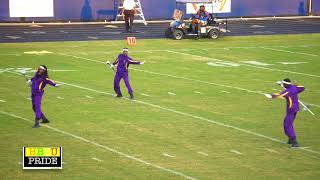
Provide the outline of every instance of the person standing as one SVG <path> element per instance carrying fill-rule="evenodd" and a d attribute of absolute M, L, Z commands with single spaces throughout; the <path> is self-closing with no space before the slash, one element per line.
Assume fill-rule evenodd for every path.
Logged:
<path fill-rule="evenodd" d="M 136 14 L 136 8 L 135 10 L 136 5 L 134 1 L 135 0 L 124 0 L 123 5 L 122 15 L 123 15 L 125 21 L 126 31 L 130 33 L 132 32 L 132 26 L 135 14 Z"/>
<path fill-rule="evenodd" d="M 52 86 L 56 87 L 60 86 L 53 81 L 54 80 L 49 79 L 47 67 L 44 65 L 40 65 L 42 66 L 39 66 L 37 71 L 32 79 L 27 82 L 31 87 L 31 91 L 32 107 L 35 114 L 35 123 L 33 127 L 33 128 L 37 128 L 40 127 L 40 121 L 42 118 L 42 123 L 49 123 L 49 121 L 43 113 L 41 109 L 42 99 L 44 93 L 44 89 L 47 84 L 51 85 Z"/>
<path fill-rule="evenodd" d="M 290 80 L 290 79 L 287 78 L 280 82 L 279 83 L 285 90 L 279 93 L 270 95 L 266 94 L 266 96 L 272 98 L 272 99 L 281 98 L 285 98 L 286 100 L 286 115 L 284 119 L 283 125 L 284 131 L 286 135 L 289 138 L 288 143 L 289 144 L 293 147 L 299 147 L 299 145 L 297 141 L 296 134 L 293 125 L 295 119 L 298 111 L 299 111 L 299 103 L 298 94 L 304 91 L 305 90 L 304 86 L 300 86 L 292 84 Z"/>
<path fill-rule="evenodd" d="M 130 94 L 130 99 L 132 99 L 134 98 L 133 94 L 133 90 L 131 86 L 129 81 L 128 70 L 130 64 L 134 64 L 141 65 L 145 63 L 143 62 L 133 61 L 133 59 L 128 56 L 129 51 L 127 48 L 123 48 L 122 53 L 118 55 L 118 57 L 115 62 L 112 63 L 111 68 L 118 64 L 116 74 L 114 78 L 114 90 L 116 93 L 117 94 L 116 97 L 122 97 L 122 94 L 120 88 L 120 80 L 123 79 L 128 90 L 129 96 Z"/>

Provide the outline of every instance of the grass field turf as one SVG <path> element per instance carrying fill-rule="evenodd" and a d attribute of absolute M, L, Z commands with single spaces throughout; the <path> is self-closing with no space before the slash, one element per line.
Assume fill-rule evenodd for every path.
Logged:
<path fill-rule="evenodd" d="M 45 127 L 38 129 L 31 129 L 32 123 L 16 117 L 17 116 L 33 120 L 33 113 L 31 109 L 29 88 L 25 84 L 23 77 L 7 72 L 0 73 L 0 101 L 1 110 L 0 117 L 0 177 L 7 179 L 33 179 L 37 178 L 64 179 L 180 179 L 188 178 L 203 179 L 317 179 L 320 175 L 320 134 L 319 130 L 320 64 L 320 34 L 301 35 L 254 36 L 250 37 L 226 37 L 216 41 L 204 40 L 195 41 L 191 40 L 176 41 L 168 40 L 138 40 L 138 46 L 130 48 L 130 55 L 136 60 L 147 62 L 143 66 L 130 66 L 130 80 L 135 92 L 135 101 L 113 98 L 113 73 L 101 63 L 113 59 L 125 45 L 123 41 L 104 41 L 0 44 L 0 68 L 35 68 L 40 64 L 45 64 L 52 70 L 76 70 L 68 72 L 49 72 L 50 78 L 60 82 L 68 83 L 59 88 L 46 87 L 42 110 L 51 121 L 50 126 L 97 143 L 124 154 L 120 154 Z M 274 82 L 287 77 L 306 86 L 306 91 L 300 95 L 301 100 L 319 106 L 310 106 L 316 117 L 302 110 L 298 115 L 295 126 L 299 142 L 305 149 L 290 149 L 282 142 L 288 141 L 282 132 L 282 120 L 285 113 L 285 100 L 272 101 L 264 97 L 260 92 L 277 92 L 281 90 Z M 60 171 L 23 171 L 21 165 L 21 151 L 23 146 L 64 146 L 64 169 Z M 208 66 L 208 62 L 217 63 L 234 62 L 240 66 L 228 67 Z M 242 61 L 257 61 L 273 65 L 264 67 L 247 65 Z M 23 54 L 25 52 L 46 50 L 54 53 L 41 55 Z M 283 65 L 278 62 L 306 62 L 301 64 Z M 126 87 L 121 83 L 123 94 L 127 96 Z M 97 161 L 91 158 L 97 158 L 102 161 Z M 171 96 L 168 92 L 176 94 Z"/>

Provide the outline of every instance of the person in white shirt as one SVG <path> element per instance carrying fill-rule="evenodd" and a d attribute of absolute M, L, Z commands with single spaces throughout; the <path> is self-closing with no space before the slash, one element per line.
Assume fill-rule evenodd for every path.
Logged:
<path fill-rule="evenodd" d="M 125 21 L 126 31 L 131 33 L 132 27 L 133 22 L 135 14 L 136 14 L 136 10 L 135 9 L 136 5 L 134 1 L 135 0 L 124 0 L 123 5 L 123 9 L 122 14 L 124 18 Z"/>

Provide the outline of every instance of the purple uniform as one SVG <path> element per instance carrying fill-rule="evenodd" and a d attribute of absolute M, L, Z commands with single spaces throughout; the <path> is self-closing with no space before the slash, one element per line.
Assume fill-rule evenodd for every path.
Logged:
<path fill-rule="evenodd" d="M 274 98 L 285 98 L 287 103 L 286 107 L 286 117 L 285 117 L 283 125 L 285 134 L 292 140 L 296 140 L 296 135 L 294 130 L 293 123 L 296 117 L 296 115 L 299 110 L 299 105 L 298 94 L 304 91 L 305 88 L 303 86 L 291 85 L 285 90 L 278 94 L 274 94 L 273 97 Z"/>
<path fill-rule="evenodd" d="M 126 55 L 120 54 L 119 53 L 117 60 L 112 64 L 114 65 L 118 64 L 117 69 L 117 71 L 114 80 L 114 91 L 115 91 L 117 95 L 122 95 L 120 88 L 120 80 L 123 78 L 129 94 L 132 95 L 133 93 L 133 91 L 129 82 L 128 71 L 129 65 L 132 64 L 139 64 L 141 63 L 137 61 L 133 61 L 133 59 Z"/>
<path fill-rule="evenodd" d="M 51 85 L 52 86 L 56 86 L 56 83 L 45 76 L 41 76 L 36 73 L 34 77 L 31 80 L 32 84 L 31 85 L 31 92 L 32 104 L 36 119 L 40 119 L 44 116 L 41 110 L 41 107 L 42 97 L 44 93 L 44 89 L 47 84 Z"/>

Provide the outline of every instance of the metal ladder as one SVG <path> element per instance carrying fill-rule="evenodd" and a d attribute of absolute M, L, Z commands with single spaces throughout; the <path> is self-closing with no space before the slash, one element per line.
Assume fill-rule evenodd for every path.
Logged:
<path fill-rule="evenodd" d="M 144 23 L 142 24 L 147 25 L 147 23 L 144 16 L 142 9 L 142 7 L 140 1 L 141 0 L 134 0 L 134 1 L 136 5 L 136 7 L 135 8 L 137 13 L 136 13 L 134 22 Z M 117 3 L 118 7 L 117 14 L 115 21 L 119 21 L 122 16 L 123 4 L 123 0 L 115 0 L 114 4 L 116 5 Z"/>

